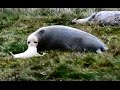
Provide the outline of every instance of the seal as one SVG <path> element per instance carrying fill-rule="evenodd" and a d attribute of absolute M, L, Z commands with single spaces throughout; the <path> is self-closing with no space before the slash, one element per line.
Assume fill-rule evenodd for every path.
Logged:
<path fill-rule="evenodd" d="M 43 27 L 39 29 L 30 35 L 29 35 L 27 40 L 28 46 L 34 45 L 35 47 L 36 45 L 38 50 L 53 49 L 64 49 L 69 50 L 82 52 L 87 51 L 102 52 L 108 49 L 106 45 L 98 38 L 95 36 L 91 34 L 86 32 L 79 29 L 74 28 L 66 26 L 60 25 L 53 25 L 51 26 Z"/>
<path fill-rule="evenodd" d="M 86 18 L 80 19 L 75 18 L 75 19 L 72 20 L 72 23 L 78 24 L 82 24 L 85 25 L 83 24 L 95 25 L 93 24 L 104 26 L 104 25 L 107 26 L 119 26 L 120 24 L 120 11 L 101 11 L 99 12 L 93 13 L 93 14 Z"/>

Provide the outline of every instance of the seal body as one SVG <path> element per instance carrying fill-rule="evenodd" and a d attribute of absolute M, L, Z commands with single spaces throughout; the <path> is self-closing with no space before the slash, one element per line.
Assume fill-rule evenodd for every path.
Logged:
<path fill-rule="evenodd" d="M 35 39 L 34 40 L 32 39 L 37 37 L 36 41 L 35 41 L 37 45 L 36 46 L 38 50 L 53 49 L 60 49 L 76 51 L 82 52 L 87 51 L 100 52 L 100 53 L 108 49 L 106 45 L 98 38 L 95 36 L 91 34 L 86 32 L 79 29 L 74 28 L 66 26 L 60 25 L 51 25 L 53 26 L 49 26 L 43 27 L 34 32 L 30 35 L 29 35 L 27 40 L 28 44 L 28 48 L 30 44 L 31 46 L 32 44 L 30 43 L 33 43 Z"/>
<path fill-rule="evenodd" d="M 120 11 L 99 11 L 101 12 L 94 13 L 90 16 L 86 18 L 82 19 L 76 19 L 72 20 L 73 23 L 80 24 L 91 24 L 89 25 L 93 24 L 104 25 L 116 26 L 114 25 L 120 25 Z"/>

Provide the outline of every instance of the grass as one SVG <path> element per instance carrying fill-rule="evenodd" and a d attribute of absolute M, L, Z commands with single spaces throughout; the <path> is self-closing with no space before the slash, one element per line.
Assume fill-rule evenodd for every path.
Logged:
<path fill-rule="evenodd" d="M 70 21 L 77 17 L 78 17 L 82 18 L 90 15 L 91 13 L 103 10 L 119 10 L 119 8 L 87 8 L 49 8 L 40 8 L 33 9 L 35 8 L 30 8 L 26 9 L 22 8 L 17 9 L 17 8 L 13 9 L 9 8 L 2 8 L 0 12 L 0 80 L 3 81 L 26 81 L 55 80 L 60 81 L 58 80 L 67 81 L 71 80 L 88 81 L 119 81 L 120 79 L 120 27 L 118 26 L 115 27 L 111 26 L 104 26 L 104 27 L 96 25 L 97 26 L 81 25 L 73 25 Z M 102 55 L 100 55 L 91 52 L 83 53 L 68 51 L 56 50 L 42 51 L 49 53 L 44 56 L 40 57 L 35 57 L 27 59 L 12 59 L 10 54 L 8 53 L 10 52 L 17 53 L 24 52 L 27 48 L 26 40 L 28 35 L 43 26 L 53 25 L 54 25 L 58 24 L 65 25 L 81 29 L 82 30 L 90 33 L 98 37 L 103 40 L 104 43 L 108 46 L 109 50 Z"/>

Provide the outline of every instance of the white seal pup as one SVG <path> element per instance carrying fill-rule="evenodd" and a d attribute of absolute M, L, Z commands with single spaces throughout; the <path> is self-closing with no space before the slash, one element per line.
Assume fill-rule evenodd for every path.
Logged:
<path fill-rule="evenodd" d="M 30 40 L 26 42 L 29 42 L 27 43 L 28 47 L 28 48 L 25 52 L 17 54 L 13 54 L 12 52 L 9 53 L 13 55 L 11 56 L 14 58 L 27 58 L 39 56 L 42 56 L 46 54 L 47 53 L 44 53 L 41 55 L 37 52 L 37 48 L 38 42 L 37 44 L 38 38 L 34 37 L 36 36 L 30 35 L 27 40 Z M 32 43 L 29 43 L 30 42 Z"/>
<path fill-rule="evenodd" d="M 33 46 L 30 46 L 25 52 L 17 54 L 14 55 L 11 51 L 10 53 L 12 54 L 13 58 L 27 58 L 35 56 L 39 56 L 40 54 L 37 53 L 37 48 Z"/>
<path fill-rule="evenodd" d="M 43 27 L 39 29 L 30 35 L 29 37 L 34 36 L 37 38 L 35 42 L 38 43 L 37 48 L 38 50 L 53 49 L 64 49 L 69 50 L 82 52 L 86 51 L 90 51 L 99 53 L 103 53 L 102 52 L 107 50 L 108 49 L 106 45 L 98 38 L 95 36 L 91 34 L 86 32 L 79 29 L 74 28 L 66 26 L 60 25 L 51 25 L 53 26 L 49 26 Z M 30 37 L 27 41 L 28 45 L 32 44 L 32 42 L 30 41 L 32 38 L 30 40 Z M 32 41 L 34 41 L 33 39 Z"/>
<path fill-rule="evenodd" d="M 102 26 L 106 25 L 115 26 L 116 25 L 120 25 L 120 11 L 101 11 L 99 12 L 93 13 L 93 14 L 86 18 L 81 19 L 77 19 L 77 18 L 73 20 L 72 19 L 72 23 L 81 24 L 87 24 L 92 25 L 93 24 L 104 25 Z"/>

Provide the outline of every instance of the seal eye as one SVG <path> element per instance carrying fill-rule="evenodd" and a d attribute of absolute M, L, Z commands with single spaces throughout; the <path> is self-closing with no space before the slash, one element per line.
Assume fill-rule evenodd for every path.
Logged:
<path fill-rule="evenodd" d="M 28 41 L 28 45 L 30 42 L 31 41 Z"/>
<path fill-rule="evenodd" d="M 37 43 L 35 40 L 34 43 Z"/>

